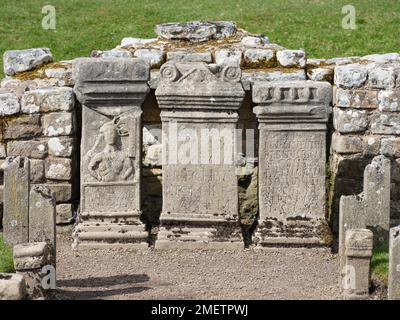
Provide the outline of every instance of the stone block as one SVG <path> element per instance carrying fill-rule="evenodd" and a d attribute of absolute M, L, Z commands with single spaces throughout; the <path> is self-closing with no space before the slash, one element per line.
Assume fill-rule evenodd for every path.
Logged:
<path fill-rule="evenodd" d="M 363 137 L 364 143 L 363 153 L 368 156 L 375 156 L 380 154 L 381 142 L 381 137 L 377 136 L 365 136 Z"/>
<path fill-rule="evenodd" d="M 370 126 L 372 134 L 395 135 L 400 134 L 400 115 L 396 113 L 377 113 L 370 116 Z"/>
<path fill-rule="evenodd" d="M 365 65 L 357 64 L 351 64 L 349 65 L 344 65 L 336 66 L 335 69 L 334 84 L 341 88 L 357 88 L 363 86 L 366 82 L 368 75 L 368 71 Z"/>
<path fill-rule="evenodd" d="M 4 70 L 5 74 L 11 76 L 17 73 L 28 71 L 46 63 L 54 61 L 49 48 L 32 48 L 32 49 L 18 50 L 10 50 L 5 52 L 3 56 Z"/>
<path fill-rule="evenodd" d="M 29 242 L 45 242 L 49 244 L 49 249 L 52 253 L 55 257 L 56 237 L 56 206 L 54 194 L 50 190 L 50 189 L 44 186 L 33 186 L 30 191 L 29 216 Z"/>
<path fill-rule="evenodd" d="M 307 69 L 307 76 L 309 80 L 316 81 L 326 81 L 331 83 L 333 82 L 334 74 L 334 68 L 314 68 L 310 69 Z"/>
<path fill-rule="evenodd" d="M 373 232 L 367 229 L 351 229 L 346 231 L 345 240 L 345 264 L 342 271 L 343 275 L 344 299 L 354 300 L 365 299 L 369 296 L 370 276 L 370 267 L 373 245 Z"/>
<path fill-rule="evenodd" d="M 335 130 L 336 130 L 342 133 L 362 132 L 366 130 L 368 126 L 368 116 L 365 110 L 351 110 L 353 109 L 348 110 L 344 109 L 334 108 L 333 122 Z"/>
<path fill-rule="evenodd" d="M 26 285 L 24 277 L 21 275 L 13 273 L 0 273 L 0 300 L 21 300 L 25 298 L 26 292 Z"/>
<path fill-rule="evenodd" d="M 379 109 L 379 110 L 384 112 L 386 111 L 395 112 L 400 111 L 400 106 L 399 102 L 400 98 L 400 90 L 381 90 L 378 95 Z"/>
<path fill-rule="evenodd" d="M 92 57 L 111 58 L 129 58 L 133 56 L 131 52 L 126 50 L 123 50 L 113 49 L 111 50 L 104 50 L 106 51 L 96 50 L 92 51 L 91 56 Z"/>
<path fill-rule="evenodd" d="M 54 180 L 69 180 L 71 179 L 72 169 L 72 163 L 71 159 L 61 158 L 49 158 L 46 160 L 45 171 L 45 175 L 47 179 Z"/>
<path fill-rule="evenodd" d="M 390 234 L 389 257 L 389 269 L 388 290 L 388 300 L 400 300 L 400 226 L 390 229 Z"/>
<path fill-rule="evenodd" d="M 45 76 L 51 79 L 57 80 L 57 86 L 61 87 L 68 86 L 73 86 L 75 82 L 73 78 L 72 77 L 72 68 L 73 67 L 69 66 L 65 68 L 64 67 L 56 68 L 47 68 L 45 71 Z"/>
<path fill-rule="evenodd" d="M 71 157 L 73 153 L 75 145 L 74 144 L 74 138 L 62 137 L 53 137 L 48 140 L 47 146 L 48 144 L 48 151 L 49 155 L 59 157 Z"/>
<path fill-rule="evenodd" d="M 39 89 L 31 91 L 27 91 L 22 97 L 21 102 L 21 112 L 29 114 L 43 112 L 70 111 L 74 108 L 75 98 L 72 88 L 66 87 L 58 87 L 56 88 L 47 88 Z"/>
<path fill-rule="evenodd" d="M 74 120 L 73 113 L 61 112 L 59 113 L 53 113 L 45 114 L 42 118 L 43 134 L 46 136 L 66 136 L 71 135 L 74 131 Z"/>
<path fill-rule="evenodd" d="M 6 140 L 27 139 L 25 138 L 31 139 L 38 136 L 42 135 L 42 129 L 40 121 L 40 115 L 27 115 L 25 116 L 21 116 L 17 118 L 6 121 L 4 128 L 3 137 Z"/>
<path fill-rule="evenodd" d="M 19 156 L 32 158 L 37 159 L 43 159 L 48 155 L 47 141 L 43 140 L 33 140 L 21 140 L 9 141 L 7 144 L 8 156 Z"/>
<path fill-rule="evenodd" d="M 211 63 L 212 61 L 212 56 L 210 52 L 193 52 L 181 50 L 179 51 L 171 51 L 167 53 L 167 61 L 182 62 L 202 62 Z"/>
<path fill-rule="evenodd" d="M 270 49 L 247 49 L 243 54 L 243 63 L 246 68 L 263 68 L 274 67 L 276 64 L 276 59 L 274 50 Z"/>
<path fill-rule="evenodd" d="M 0 158 L 6 158 L 7 154 L 6 149 L 6 145 L 4 143 L 0 143 Z"/>
<path fill-rule="evenodd" d="M 390 64 L 378 64 L 369 69 L 368 80 L 368 85 L 373 88 L 382 89 L 390 89 L 396 87 L 396 80 L 400 72 L 400 64 L 394 64 L 388 63 Z"/>
<path fill-rule="evenodd" d="M 9 245 L 14 245 L 28 242 L 29 216 L 29 200 L 30 178 L 30 163 L 28 158 L 18 157 L 8 157 L 3 165 L 4 171 L 4 205 L 3 228 L 3 235 L 5 242 Z"/>
<path fill-rule="evenodd" d="M 221 65 L 241 65 L 242 61 L 242 51 L 238 49 L 219 49 L 221 50 L 216 50 L 214 53 L 214 59 L 216 64 Z"/>
<path fill-rule="evenodd" d="M 336 107 L 351 108 L 374 109 L 378 108 L 379 104 L 378 99 L 378 92 L 380 91 L 374 90 L 349 90 L 337 88 L 336 93 Z"/>
<path fill-rule="evenodd" d="M 140 48 L 142 47 L 150 44 L 157 41 L 158 40 L 157 38 L 145 39 L 141 38 L 137 38 L 127 37 L 128 38 L 123 38 L 121 42 L 121 47 L 129 47 Z"/>
<path fill-rule="evenodd" d="M 35 184 L 38 186 L 43 186 L 49 188 L 54 195 L 55 195 L 56 203 L 63 203 L 71 201 L 72 197 L 72 188 L 71 184 L 67 183 L 61 183 L 55 184 L 51 183 L 53 184 Z"/>
<path fill-rule="evenodd" d="M 39 183 L 43 181 L 45 176 L 45 165 L 44 160 L 31 159 L 30 162 L 30 179 L 31 183 Z"/>
<path fill-rule="evenodd" d="M 281 50 L 276 53 L 278 63 L 282 66 L 284 67 L 297 68 L 305 68 L 306 64 L 306 55 L 304 51 L 300 50 Z"/>
<path fill-rule="evenodd" d="M 163 51 L 155 49 L 138 49 L 134 52 L 134 56 L 138 58 L 143 59 L 149 62 L 150 64 L 150 68 L 158 68 L 164 63 L 165 59 L 165 54 Z"/>
<path fill-rule="evenodd" d="M 245 47 L 256 48 L 262 48 L 270 43 L 268 37 L 264 36 L 246 36 L 242 38 L 241 42 Z"/>
<path fill-rule="evenodd" d="M 400 138 L 390 137 L 386 137 L 388 138 L 382 138 L 381 141 L 381 150 L 380 148 L 381 154 L 382 154 L 389 157 L 400 157 Z"/>
<path fill-rule="evenodd" d="M 18 114 L 20 111 L 21 107 L 17 97 L 14 93 L 6 93 L 0 92 L 0 116 L 8 116 Z"/>
<path fill-rule="evenodd" d="M 342 135 L 338 133 L 334 133 L 332 136 L 332 148 L 336 153 L 343 154 L 350 154 L 359 153 L 363 152 L 364 144 L 363 138 L 362 136 L 358 136 Z"/>
<path fill-rule="evenodd" d="M 73 211 L 72 204 L 68 203 L 64 203 L 60 204 L 57 204 L 56 209 L 56 223 L 59 224 L 71 223 L 74 214 Z"/>

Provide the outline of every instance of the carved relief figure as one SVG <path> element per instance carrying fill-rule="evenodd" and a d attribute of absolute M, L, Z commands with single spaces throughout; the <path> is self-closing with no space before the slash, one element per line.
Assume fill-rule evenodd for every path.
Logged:
<path fill-rule="evenodd" d="M 88 170 L 91 176 L 95 178 L 96 180 L 106 182 L 126 180 L 133 175 L 134 171 L 132 160 L 126 151 L 121 150 L 121 136 L 129 136 L 129 132 L 123 128 L 124 123 L 120 123 L 120 117 L 117 117 L 106 123 L 100 128 L 98 136 L 96 138 L 94 146 L 89 150 L 85 157 L 88 164 Z M 104 142 L 104 149 L 96 154 L 95 151 L 103 140 Z"/>

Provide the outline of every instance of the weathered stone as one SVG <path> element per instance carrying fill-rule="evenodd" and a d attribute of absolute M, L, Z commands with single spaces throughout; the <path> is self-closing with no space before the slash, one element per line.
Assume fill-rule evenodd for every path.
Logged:
<path fill-rule="evenodd" d="M 129 38 L 123 38 L 121 42 L 121 46 L 124 47 L 129 47 L 140 48 L 146 45 L 150 45 L 152 43 L 157 41 L 159 39 L 155 38 L 149 39 L 135 38 L 131 38 L 127 37 Z"/>
<path fill-rule="evenodd" d="M 360 136 L 356 136 L 342 135 L 338 133 L 334 133 L 332 136 L 332 148 L 336 153 L 343 154 L 348 154 L 359 153 L 363 151 L 364 146 L 364 142 L 362 137 Z"/>
<path fill-rule="evenodd" d="M 26 285 L 24 277 L 21 275 L 13 273 L 0 273 L 0 300 L 21 300 L 25 298 L 26 292 Z"/>
<path fill-rule="evenodd" d="M 381 111 L 388 111 L 393 112 L 400 111 L 400 106 L 399 102 L 400 98 L 400 91 L 398 90 L 381 90 L 378 95 L 379 109 Z"/>
<path fill-rule="evenodd" d="M 241 42 L 244 46 L 254 48 L 262 48 L 270 43 L 268 37 L 264 36 L 246 36 L 242 38 Z"/>
<path fill-rule="evenodd" d="M 364 136 L 363 138 L 364 142 L 363 153 L 368 156 L 375 156 L 380 154 L 381 142 L 381 138 L 376 136 Z"/>
<path fill-rule="evenodd" d="M 135 51 L 134 56 L 148 61 L 150 63 L 150 67 L 153 68 L 159 68 L 164 62 L 165 58 L 165 54 L 163 51 L 155 49 L 139 49 Z"/>
<path fill-rule="evenodd" d="M 389 157 L 400 157 L 400 138 L 390 137 L 386 137 L 388 138 L 382 138 L 381 141 L 381 154 L 382 154 Z"/>
<path fill-rule="evenodd" d="M 304 51 L 300 50 L 281 50 L 276 53 L 277 56 L 277 60 L 280 65 L 284 67 L 303 68 L 306 66 L 306 56 Z"/>
<path fill-rule="evenodd" d="M 74 149 L 74 140 L 73 138 L 63 137 L 53 137 L 49 139 L 47 143 L 48 147 L 48 151 L 50 155 L 60 157 L 71 157 Z"/>
<path fill-rule="evenodd" d="M 342 281 L 345 299 L 365 299 L 369 296 L 370 276 L 370 267 L 373 245 L 373 233 L 367 229 L 350 229 L 346 231 L 345 238 L 345 263 L 342 272 L 343 279 Z"/>
<path fill-rule="evenodd" d="M 72 197 L 72 189 L 71 184 L 66 183 L 63 183 L 59 184 L 37 184 L 37 186 L 43 186 L 49 188 L 54 195 L 55 195 L 56 203 L 62 203 L 71 201 Z"/>
<path fill-rule="evenodd" d="M 3 235 L 4 239 L 7 244 L 12 245 L 28 242 L 29 203 L 30 173 L 30 163 L 28 158 L 18 157 L 8 157 L 3 165 L 4 171 L 4 202 Z"/>
<path fill-rule="evenodd" d="M 292 82 L 256 82 L 253 86 L 253 100 L 257 105 L 253 110 L 257 117 L 260 131 L 259 142 L 259 179 L 259 203 L 260 221 L 256 237 L 259 246 L 300 245 L 319 245 L 324 243 L 325 239 L 319 232 L 320 228 L 325 228 L 325 159 L 326 133 L 332 95 L 332 89 L 329 83 L 306 81 Z"/>
<path fill-rule="evenodd" d="M 210 52 L 194 52 L 179 50 L 181 51 L 171 51 L 167 53 L 167 61 L 182 62 L 202 62 L 211 63 L 212 61 L 212 56 Z"/>
<path fill-rule="evenodd" d="M 5 89 L 5 91 L 12 93 L 19 99 L 21 98 L 25 91 L 27 91 L 29 86 L 28 85 L 26 81 L 24 81 L 10 77 L 5 77 L 7 78 L 2 79 L 0 85 L 1 88 Z"/>
<path fill-rule="evenodd" d="M 162 166 L 162 144 L 158 143 L 159 144 L 154 144 L 147 147 L 146 149 L 145 156 L 143 161 L 143 165 L 148 166 Z"/>
<path fill-rule="evenodd" d="M 63 68 L 65 67 L 55 68 L 46 68 L 45 73 L 46 77 L 54 79 L 58 80 L 57 81 L 57 86 L 61 87 L 68 86 L 73 86 L 74 84 L 74 80 L 72 77 L 72 67 L 68 66 L 70 67 Z"/>
<path fill-rule="evenodd" d="M 243 55 L 244 57 L 243 61 L 244 65 L 248 68 L 260 68 L 264 67 L 266 68 L 275 66 L 276 64 L 275 52 L 273 50 L 267 49 L 249 49 L 245 51 Z"/>
<path fill-rule="evenodd" d="M 12 141 L 9 141 L 7 144 L 8 156 L 20 156 L 38 159 L 42 159 L 46 157 L 48 152 L 47 147 L 47 142 L 43 140 L 16 140 Z"/>
<path fill-rule="evenodd" d="M 3 122 L 1 124 L 3 131 L 3 140 L 12 140 L 28 138 L 30 139 L 41 135 L 42 131 L 40 120 L 40 115 L 30 115 L 28 116 L 20 116 L 16 118 L 6 119 L 8 118 L 2 118 Z"/>
<path fill-rule="evenodd" d="M 42 118 L 43 134 L 46 136 L 68 136 L 74 132 L 74 120 L 73 113 L 61 112 L 57 113 L 53 113 L 45 114 Z"/>
<path fill-rule="evenodd" d="M 132 57 L 132 53 L 130 51 L 124 50 L 112 49 L 114 50 L 108 50 L 104 51 L 98 50 L 92 51 L 91 56 L 92 57 L 111 58 L 128 58 Z"/>
<path fill-rule="evenodd" d="M 19 50 L 14 50 L 6 51 L 3 56 L 4 69 L 5 75 L 14 75 L 14 74 L 30 70 L 48 62 L 52 62 L 53 58 L 49 48 L 34 48 L 33 49 Z"/>
<path fill-rule="evenodd" d="M 288 69 L 289 71 L 280 70 L 276 70 L 272 69 L 271 71 L 257 70 L 244 70 L 242 74 L 242 82 L 244 90 L 250 90 L 251 83 L 258 81 L 297 81 L 306 80 L 306 73 L 304 69 Z"/>
<path fill-rule="evenodd" d="M 400 54 L 398 53 L 388 53 L 384 54 L 373 54 L 361 57 L 360 60 L 366 60 L 374 62 L 380 62 L 378 63 L 387 62 L 393 60 L 399 60 L 400 58 Z"/>
<path fill-rule="evenodd" d="M 56 209 L 55 196 L 47 187 L 41 186 L 33 186 L 30 191 L 29 206 L 29 242 L 44 242 L 48 243 L 53 255 L 55 255 L 56 237 Z"/>
<path fill-rule="evenodd" d="M 241 73 L 239 66 L 225 66 L 220 68 L 214 68 L 202 63 L 182 64 L 167 63 L 160 69 L 161 81 L 156 91 L 157 100 L 161 109 L 161 117 L 165 138 L 163 145 L 163 207 L 160 219 L 161 227 L 156 244 L 156 248 L 232 247 L 238 248 L 243 247 L 238 224 L 238 191 L 234 160 L 235 130 L 237 126 L 239 108 L 244 98 L 244 92 L 240 83 Z M 203 135 L 200 151 L 196 142 Z M 224 150 L 224 158 L 219 158 L 220 150 Z M 215 145 L 215 139 L 218 140 L 219 149 Z"/>
<path fill-rule="evenodd" d="M 365 131 L 368 126 L 368 120 L 366 111 L 362 110 L 343 110 L 338 108 L 334 108 L 334 113 L 333 122 L 335 130 L 336 130 L 342 133 L 361 132 Z"/>
<path fill-rule="evenodd" d="M 343 196 L 340 198 L 339 219 L 339 253 L 343 263 L 345 240 L 345 234 L 347 230 L 353 229 L 366 228 L 372 230 L 374 234 L 374 244 L 378 246 L 387 244 L 389 236 L 390 208 L 390 160 L 381 155 L 374 158 L 370 164 L 366 166 L 364 173 L 364 189 L 361 194 L 348 196 Z"/>
<path fill-rule="evenodd" d="M 334 68 L 315 68 L 311 69 L 307 69 L 307 76 L 309 80 L 316 81 L 327 81 L 331 83 L 333 82 L 334 74 Z"/>
<path fill-rule="evenodd" d="M 42 284 L 43 275 L 42 272 L 42 268 L 52 263 L 55 267 L 55 258 L 54 251 L 52 252 L 49 244 L 46 242 L 31 242 L 20 244 L 14 247 L 13 257 L 14 259 L 14 267 L 19 275 L 23 275 L 26 282 L 27 295 L 32 299 L 36 299 L 46 297 L 45 289 Z"/>
<path fill-rule="evenodd" d="M 56 209 L 56 223 L 59 224 L 71 223 L 74 214 L 73 211 L 72 204 L 68 203 L 64 203 L 60 204 L 57 204 Z"/>
<path fill-rule="evenodd" d="M 215 21 L 211 22 L 205 21 L 190 21 L 192 22 L 177 23 L 173 23 L 157 24 L 155 30 L 157 35 L 163 38 L 167 39 L 171 39 L 188 40 L 192 42 L 200 42 L 209 40 L 214 38 L 217 39 L 226 37 L 234 35 L 236 32 L 236 26 L 234 22 L 228 21 Z"/>
<path fill-rule="evenodd" d="M 26 92 L 23 96 L 21 100 L 21 112 L 30 114 L 33 113 L 45 112 L 66 111 L 70 111 L 73 109 L 75 101 L 74 95 L 72 89 L 67 87 L 59 87 L 55 88 L 49 88 L 39 89 L 31 91 Z"/>
<path fill-rule="evenodd" d="M 83 106 L 82 117 L 81 164 L 81 180 L 80 223 L 76 226 L 74 234 L 75 245 L 81 244 L 120 242 L 130 243 L 139 247 L 147 247 L 147 235 L 144 224 L 138 219 L 141 213 L 141 183 L 140 179 L 141 163 L 141 106 L 149 90 L 147 83 L 150 75 L 150 67 L 147 62 L 137 59 L 89 59 L 78 59 L 74 67 L 74 73 L 77 80 L 74 89 L 79 100 Z"/>
<path fill-rule="evenodd" d="M 339 87 L 344 88 L 353 88 L 361 87 L 366 82 L 368 75 L 368 71 L 365 65 L 357 64 L 352 64 L 348 65 L 344 65 L 336 66 L 335 69 L 334 83 Z"/>
<path fill-rule="evenodd" d="M 383 113 L 379 114 L 375 114 L 371 115 L 370 120 L 370 125 L 371 131 L 373 134 L 377 134 L 392 135 L 400 134 L 400 115 L 392 113 Z"/>
<path fill-rule="evenodd" d="M 219 49 L 221 50 L 216 50 L 214 53 L 214 59 L 216 64 L 221 65 L 240 65 L 242 61 L 242 51 L 238 49 Z"/>
<path fill-rule="evenodd" d="M 378 108 L 378 92 L 380 91 L 374 90 L 349 90 L 337 88 L 336 93 L 336 107 L 352 108 L 374 109 Z"/>
<path fill-rule="evenodd" d="M 32 159 L 30 161 L 30 181 L 33 183 L 39 183 L 43 181 L 45 176 L 45 167 L 44 160 L 40 160 Z"/>
<path fill-rule="evenodd" d="M 4 93 L 0 92 L 0 116 L 7 116 L 14 115 L 19 113 L 21 108 L 18 99 L 16 95 L 12 93 Z"/>
<path fill-rule="evenodd" d="M 72 163 L 71 159 L 61 158 L 48 158 L 46 161 L 46 169 L 45 175 L 47 179 L 56 180 L 70 180 L 71 178 L 72 167 Z"/>
<path fill-rule="evenodd" d="M 368 85 L 373 88 L 382 89 L 390 89 L 396 87 L 396 80 L 400 72 L 400 64 L 381 64 L 371 67 L 368 74 Z"/>
<path fill-rule="evenodd" d="M 389 269 L 388 290 L 388 300 L 400 300 L 400 226 L 390 229 L 390 234 L 389 257 Z"/>
<path fill-rule="evenodd" d="M 0 158 L 6 158 L 7 154 L 5 145 L 4 143 L 0 143 Z"/>

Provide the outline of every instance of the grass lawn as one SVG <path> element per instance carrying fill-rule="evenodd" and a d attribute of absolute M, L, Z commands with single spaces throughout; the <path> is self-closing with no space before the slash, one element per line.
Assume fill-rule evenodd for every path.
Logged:
<path fill-rule="evenodd" d="M 371 263 L 372 274 L 381 280 L 385 283 L 387 283 L 388 279 L 389 257 L 389 251 L 388 247 L 382 247 L 378 248 L 374 248 Z"/>
<path fill-rule="evenodd" d="M 240 27 L 256 33 L 263 33 L 270 37 L 271 41 L 293 49 L 304 48 L 311 57 L 330 57 L 392 52 L 400 51 L 400 38 L 397 33 L 400 22 L 400 1 L 396 0 L 308 0 L 202 0 L 194 1 L 172 0 L 53 0 L 49 1 L 39 0 L 20 1 L 12 0 L 1 0 L 0 19 L 0 54 L 9 49 L 20 49 L 34 47 L 50 47 L 57 60 L 73 58 L 79 56 L 87 56 L 93 49 L 110 49 L 118 45 L 123 37 L 154 37 L 154 24 L 158 23 L 199 19 L 218 20 L 235 20 Z M 43 15 L 41 11 L 43 5 L 52 4 L 56 9 L 57 25 L 55 30 L 44 30 L 41 26 Z M 346 30 L 341 27 L 343 6 L 350 3 L 356 8 L 356 30 Z"/>
<path fill-rule="evenodd" d="M 3 240 L 2 233 L 0 233 L 0 272 L 12 272 L 14 271 L 13 260 L 12 250 L 10 247 L 6 246 Z"/>

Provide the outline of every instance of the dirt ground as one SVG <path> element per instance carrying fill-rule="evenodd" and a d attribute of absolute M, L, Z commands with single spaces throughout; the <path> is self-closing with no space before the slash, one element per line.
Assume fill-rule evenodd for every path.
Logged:
<path fill-rule="evenodd" d="M 341 298 L 338 282 L 338 258 L 327 249 L 287 249 L 259 251 L 246 250 L 238 251 L 184 251 L 159 251 L 149 250 L 142 252 L 136 252 L 125 248 L 111 249 L 85 249 L 77 253 L 71 250 L 71 240 L 62 234 L 58 239 L 57 258 L 57 289 L 56 299 L 337 299 Z"/>

